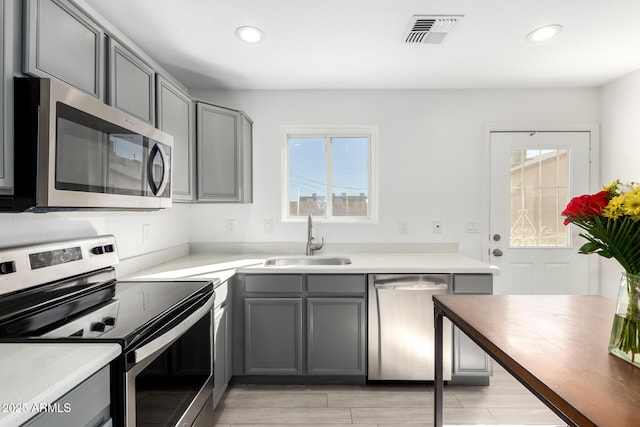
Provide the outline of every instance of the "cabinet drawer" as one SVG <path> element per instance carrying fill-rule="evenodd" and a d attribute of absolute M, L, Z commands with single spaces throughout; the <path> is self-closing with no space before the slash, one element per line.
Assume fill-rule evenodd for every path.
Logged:
<path fill-rule="evenodd" d="M 270 275 L 247 275 L 245 278 L 245 291 L 248 293 L 302 293 L 302 276 L 298 275 Z"/>
<path fill-rule="evenodd" d="M 493 276 L 490 274 L 455 274 L 453 280 L 453 292 L 457 294 L 493 294 Z"/>
<path fill-rule="evenodd" d="M 110 419 L 110 369 L 107 365 L 57 401 L 52 406 L 59 411 L 42 413 L 25 424 L 29 427 L 53 427 L 95 425 L 105 425 Z"/>
<path fill-rule="evenodd" d="M 334 294 L 350 294 L 359 293 L 364 294 L 366 290 L 366 279 L 364 275 L 324 275 L 309 275 L 307 279 L 308 283 L 308 289 L 309 293 L 320 294 L 325 294 L 329 293 Z"/>

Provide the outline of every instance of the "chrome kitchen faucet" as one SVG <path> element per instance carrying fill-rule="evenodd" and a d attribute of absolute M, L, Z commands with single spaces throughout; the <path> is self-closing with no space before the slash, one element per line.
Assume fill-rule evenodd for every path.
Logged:
<path fill-rule="evenodd" d="M 308 225 L 307 229 L 308 233 L 307 239 L 306 250 L 305 255 L 309 256 L 313 255 L 314 251 L 317 251 L 323 248 L 324 239 L 322 237 L 321 244 L 313 243 L 314 238 L 313 231 L 313 226 L 312 217 L 310 213 L 308 216 Z"/>

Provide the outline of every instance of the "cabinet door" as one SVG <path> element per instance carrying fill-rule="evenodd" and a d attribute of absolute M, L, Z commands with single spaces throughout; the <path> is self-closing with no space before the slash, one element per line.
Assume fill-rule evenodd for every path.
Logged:
<path fill-rule="evenodd" d="M 59 411 L 45 412 L 41 413 L 27 422 L 22 426 L 35 427 L 56 427 L 79 426 L 102 426 L 111 425 L 110 367 L 106 366 L 83 382 L 56 402 L 51 404 Z"/>
<path fill-rule="evenodd" d="M 12 103 L 13 99 L 12 93 L 13 89 L 13 64 L 12 60 L 13 56 L 13 2 L 4 1 L 0 5 L 0 76 L 1 80 L 0 87 L 0 194 L 13 194 L 13 142 L 13 124 L 12 115 L 13 107 Z"/>
<path fill-rule="evenodd" d="M 34 76 L 53 77 L 63 81 L 100 99 L 104 99 L 104 56 L 105 43 L 103 30 L 67 0 L 33 0 L 24 2 L 24 40 L 23 71 Z"/>
<path fill-rule="evenodd" d="M 487 354 L 465 334 L 460 331 L 457 327 L 454 327 L 453 334 L 454 357 L 453 360 L 453 375 L 460 376 L 472 376 L 487 377 L 491 372 L 490 360 Z"/>
<path fill-rule="evenodd" d="M 226 320 L 225 343 L 226 354 L 225 357 L 225 384 L 229 384 L 233 374 L 233 317 L 232 312 L 233 308 L 231 303 L 228 303 L 226 310 Z"/>
<path fill-rule="evenodd" d="M 245 374 L 253 374 L 302 375 L 302 300 L 298 298 L 246 298 L 245 303 Z"/>
<path fill-rule="evenodd" d="M 307 303 L 308 320 L 307 324 L 308 348 L 307 360 L 308 366 L 308 373 L 312 375 L 365 375 L 365 311 L 364 298 L 308 298 Z"/>
<path fill-rule="evenodd" d="M 214 405 L 218 403 L 222 396 L 227 386 L 226 375 L 226 367 L 227 361 L 226 357 L 227 353 L 227 340 L 226 336 L 227 330 L 227 311 L 226 307 L 216 309 L 214 320 L 214 382 L 213 399 Z"/>
<path fill-rule="evenodd" d="M 174 201 L 193 201 L 195 176 L 194 165 L 194 144 L 193 129 L 194 125 L 193 106 L 191 98 L 176 86 L 158 74 L 157 81 L 157 128 L 173 136 L 173 162 L 172 193 Z"/>
<path fill-rule="evenodd" d="M 109 39 L 109 104 L 129 113 L 151 124 L 155 124 L 155 71 L 142 60 L 114 39 Z"/>
<path fill-rule="evenodd" d="M 491 362 L 489 356 L 465 334 L 461 332 L 457 327 L 453 327 L 453 365 L 452 367 L 453 383 L 458 384 L 488 384 L 489 378 L 491 374 Z M 492 294 L 492 280 L 493 276 L 490 274 L 454 274 L 453 279 L 453 294 Z"/>
<path fill-rule="evenodd" d="M 205 202 L 251 202 L 252 195 L 251 168 L 251 144 L 252 138 L 251 131 L 252 127 L 250 119 L 240 112 L 198 102 L 197 107 L 197 147 L 198 169 L 198 200 Z"/>
<path fill-rule="evenodd" d="M 198 103 L 197 135 L 198 159 L 198 199 L 202 201 L 218 201 L 235 202 L 240 201 L 240 154 L 238 148 L 238 144 L 240 117 L 237 112 L 205 104 Z"/>
<path fill-rule="evenodd" d="M 241 129 L 242 129 L 240 141 L 240 153 L 242 164 L 242 179 L 240 189 L 240 201 L 244 203 L 252 203 L 253 187 L 253 176 L 252 172 L 253 168 L 252 155 L 253 151 L 252 146 L 252 136 L 253 122 L 248 116 L 241 112 Z"/>

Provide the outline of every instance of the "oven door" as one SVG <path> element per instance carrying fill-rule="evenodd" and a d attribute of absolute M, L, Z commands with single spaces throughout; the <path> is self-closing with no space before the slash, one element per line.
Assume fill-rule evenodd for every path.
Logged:
<path fill-rule="evenodd" d="M 162 335 L 140 347 L 130 350 L 126 355 L 128 361 L 135 363 L 125 374 L 125 426 L 129 427 L 150 425 L 159 426 L 191 426 L 201 411 L 213 411 L 213 407 L 208 408 L 213 389 L 213 335 L 212 331 L 213 309 L 213 295 L 208 302 L 179 324 Z"/>

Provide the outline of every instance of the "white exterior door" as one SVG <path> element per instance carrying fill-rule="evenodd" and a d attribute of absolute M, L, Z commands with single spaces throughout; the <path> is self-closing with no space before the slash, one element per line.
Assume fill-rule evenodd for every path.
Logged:
<path fill-rule="evenodd" d="M 589 294 L 589 257 L 577 253 L 578 249 L 584 242 L 575 227 L 564 226 L 561 213 L 571 197 L 589 192 L 590 172 L 590 147 L 591 131 L 580 132 L 490 132 L 490 212 L 489 261 L 500 268 L 500 274 L 494 277 L 494 294 Z"/>

